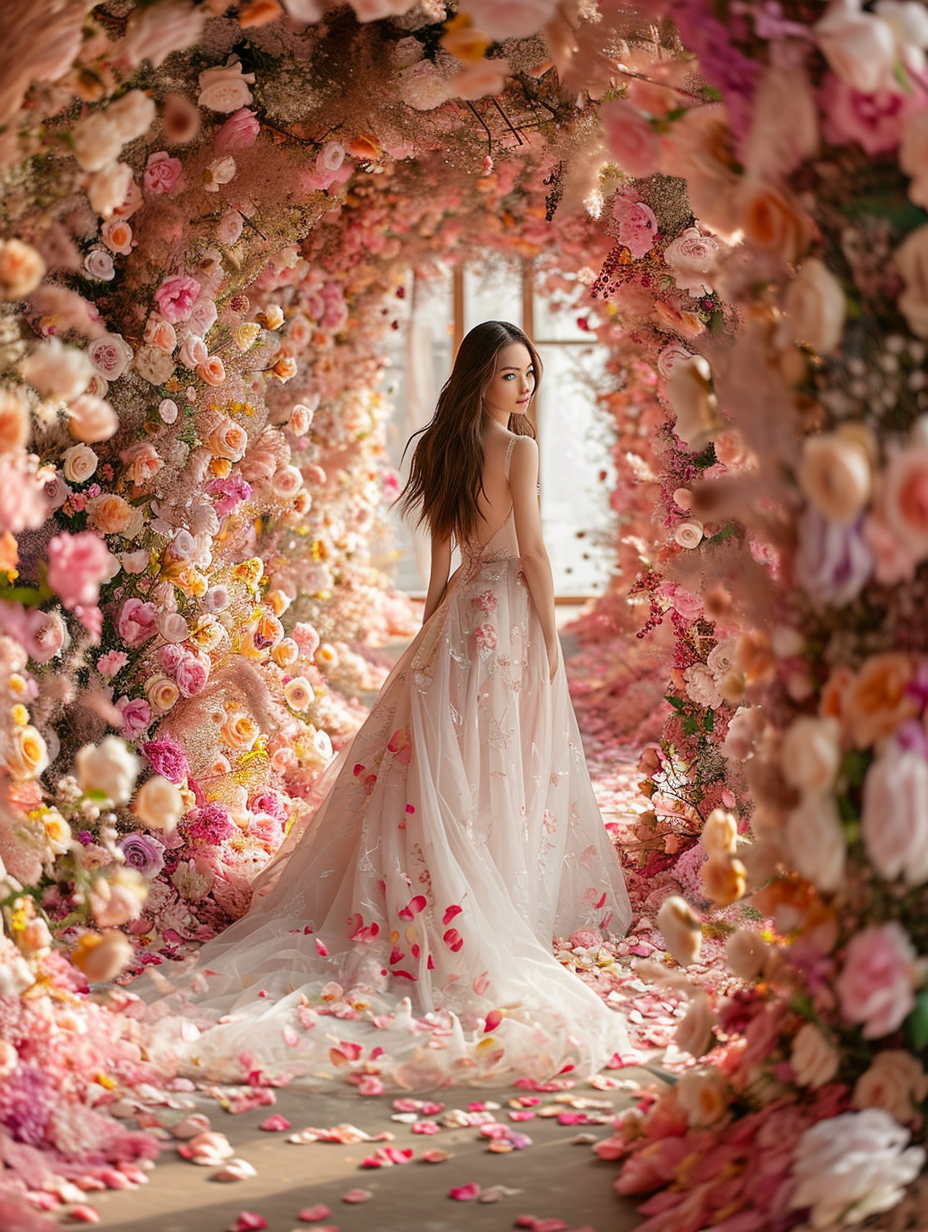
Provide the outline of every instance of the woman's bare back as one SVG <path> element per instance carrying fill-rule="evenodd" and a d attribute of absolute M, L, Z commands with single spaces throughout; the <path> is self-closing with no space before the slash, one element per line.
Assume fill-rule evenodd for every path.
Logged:
<path fill-rule="evenodd" d="M 484 462 L 483 471 L 483 491 L 478 498 L 478 508 L 483 520 L 475 538 L 479 546 L 488 543 L 507 521 L 512 510 L 512 496 L 508 474 L 508 463 L 516 435 L 498 427 L 487 425 L 483 435 Z"/>

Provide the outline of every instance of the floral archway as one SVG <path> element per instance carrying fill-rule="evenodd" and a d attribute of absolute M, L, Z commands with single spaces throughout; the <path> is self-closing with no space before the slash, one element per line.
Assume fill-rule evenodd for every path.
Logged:
<path fill-rule="evenodd" d="M 579 315 L 611 357 L 600 404 L 617 426 L 618 580 L 581 627 L 589 676 L 577 701 L 605 750 L 642 737 L 656 699 L 666 695 L 664 732 L 645 747 L 630 848 L 645 876 L 699 901 L 664 895 L 659 920 L 668 953 L 683 967 L 724 939 L 730 978 L 651 965 L 690 1001 L 677 1044 L 701 1062 L 619 1127 L 601 1153 L 628 1157 L 617 1187 L 647 1194 L 648 1229 L 831 1226 L 891 1210 L 917 1221 L 922 1147 L 915 1145 L 928 1093 L 923 975 L 926 794 L 924 580 L 924 231 L 928 24 L 918 3 L 612 4 L 273 0 L 82 4 L 63 0 L 9 17 L 0 122 L 3 200 L 0 432 L 0 852 L 4 865 L 0 1120 L 11 1210 L 38 1176 L 130 1174 L 152 1143 L 122 1130 L 104 1109 L 121 1092 L 153 1079 L 117 992 L 90 998 L 91 985 L 170 959 L 245 911 L 252 877 L 275 850 L 332 752 L 360 721 L 340 689 L 372 678 L 358 639 L 410 627 L 410 612 L 376 565 L 385 498 L 396 490 L 382 450 L 381 340 L 403 315 L 403 276 L 487 247 L 532 260 L 540 286 Z M 766 1182 L 753 1185 L 747 1161 L 760 1157 Z"/>

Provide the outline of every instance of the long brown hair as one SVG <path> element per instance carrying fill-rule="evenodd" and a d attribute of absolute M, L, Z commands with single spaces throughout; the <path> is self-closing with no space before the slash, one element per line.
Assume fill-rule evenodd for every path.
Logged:
<path fill-rule="evenodd" d="M 472 328 L 462 341 L 450 375 L 442 389 L 431 422 L 408 440 L 406 447 L 419 435 L 412 457 L 409 478 L 398 500 L 405 517 L 417 510 L 416 525 L 426 521 L 433 536 L 441 539 L 453 534 L 459 543 L 475 536 L 482 518 L 478 502 L 483 490 L 484 455 L 481 437 L 484 392 L 496 371 L 498 353 L 506 346 L 519 342 L 528 349 L 535 372 L 535 393 L 540 383 L 543 367 L 533 345 L 521 328 L 505 321 L 486 321 Z M 536 435 L 525 414 L 509 416 L 508 431 L 518 435 Z"/>

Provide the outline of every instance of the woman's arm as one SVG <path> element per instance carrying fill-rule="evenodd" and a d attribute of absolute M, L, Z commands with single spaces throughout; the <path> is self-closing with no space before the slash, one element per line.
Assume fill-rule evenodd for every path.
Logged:
<path fill-rule="evenodd" d="M 431 563 L 429 584 L 424 608 L 423 623 L 427 622 L 438 608 L 448 581 L 452 553 L 450 537 L 439 541 L 433 537 L 431 541 Z"/>
<path fill-rule="evenodd" d="M 520 436 L 513 447 L 510 466 L 510 482 L 516 531 L 523 570 L 535 608 L 541 622 L 549 664 L 550 678 L 553 679 L 558 664 L 558 642 L 556 630 L 553 578 L 549 560 L 543 540 L 537 493 L 539 458 L 537 443 L 530 436 Z"/>

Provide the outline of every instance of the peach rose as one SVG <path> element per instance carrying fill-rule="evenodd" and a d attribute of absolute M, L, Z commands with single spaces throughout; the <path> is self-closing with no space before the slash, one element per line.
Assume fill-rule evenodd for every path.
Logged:
<path fill-rule="evenodd" d="M 102 398 L 89 394 L 85 394 L 69 404 L 67 411 L 69 432 L 73 438 L 88 443 L 100 443 L 110 439 L 119 428 L 119 417 L 111 405 Z"/>
<path fill-rule="evenodd" d="M 222 736 L 229 748 L 241 751 L 246 751 L 252 748 L 260 733 L 257 723 L 250 715 L 240 711 L 233 711 L 228 717 L 221 730 Z"/>
<path fill-rule="evenodd" d="M 831 1081 L 837 1074 L 840 1063 L 839 1054 L 832 1043 L 813 1022 L 805 1022 L 793 1039 L 790 1061 L 796 1076 L 796 1082 L 801 1086 L 816 1089 Z"/>
<path fill-rule="evenodd" d="M 791 334 L 795 341 L 804 343 L 822 355 L 832 354 L 841 342 L 846 314 L 846 297 L 840 281 L 819 258 L 808 258 L 803 263 L 796 277 L 788 284 L 784 301 L 784 309 L 788 317 Z"/>
<path fill-rule="evenodd" d="M 39 777 L 49 765 L 49 757 L 46 744 L 42 736 L 36 728 L 30 725 L 14 728 L 10 736 L 9 747 L 4 759 L 8 772 L 16 779 L 31 779 Z"/>
<path fill-rule="evenodd" d="M 673 895 L 664 900 L 657 914 L 656 923 L 663 936 L 667 950 L 681 966 L 688 966 L 698 958 L 701 949 L 702 933 L 702 925 L 684 899 L 679 896 Z"/>
<path fill-rule="evenodd" d="M 88 502 L 85 508 L 90 526 L 103 534 L 125 534 L 133 524 L 137 511 L 118 494 L 103 493 Z"/>
<path fill-rule="evenodd" d="M 702 866 L 700 872 L 704 892 L 711 901 L 720 906 L 729 906 L 744 895 L 747 884 L 747 870 L 742 862 L 727 852 L 714 851 Z"/>
<path fill-rule="evenodd" d="M 87 482 L 97 470 L 98 458 L 93 449 L 82 443 L 67 448 L 62 455 L 63 469 L 64 476 L 68 483 L 79 484 Z"/>
<path fill-rule="evenodd" d="M 928 556 L 928 446 L 913 443 L 906 448 L 893 450 L 890 455 L 882 477 L 880 510 L 886 524 L 909 554 L 920 560 Z"/>
<path fill-rule="evenodd" d="M 0 387 L 0 454 L 21 451 L 26 447 L 30 436 L 30 418 L 28 404 L 19 390 L 14 387 Z"/>
<path fill-rule="evenodd" d="M 70 960 L 86 977 L 92 983 L 108 983 L 124 970 L 134 956 L 134 949 L 127 936 L 115 928 L 101 933 L 88 932 L 83 934 L 69 956 Z"/>
<path fill-rule="evenodd" d="M 136 487 L 144 486 L 150 483 L 153 479 L 164 467 L 164 462 L 158 454 L 153 444 L 146 441 L 141 441 L 136 443 L 120 455 L 125 465 L 125 476 Z"/>
<path fill-rule="evenodd" d="M 870 1066 L 857 1080 L 852 1097 L 853 1106 L 858 1109 L 882 1108 L 902 1125 L 921 1124 L 919 1107 L 928 1097 L 928 1076 L 918 1058 L 908 1051 L 897 1049 L 887 1049 L 876 1054 Z"/>
<path fill-rule="evenodd" d="M 715 1040 L 712 1028 L 716 1020 L 706 995 L 701 989 L 693 997 L 685 1018 L 678 1026 L 674 1035 L 674 1042 L 679 1049 L 697 1058 L 701 1057 L 713 1047 Z"/>
<path fill-rule="evenodd" d="M 904 653 L 891 651 L 873 655 L 864 664 L 844 692 L 843 705 L 852 738 L 858 748 L 866 748 L 893 734 L 905 720 L 917 716 L 919 709 L 918 701 L 906 691 L 913 674 L 913 661 Z"/>
<path fill-rule="evenodd" d="M 706 1128 L 719 1125 L 727 1117 L 729 1108 L 727 1087 L 721 1075 L 715 1070 L 688 1070 L 680 1076 L 675 1089 L 677 1102 L 686 1114 L 691 1128 Z"/>
<path fill-rule="evenodd" d="M 224 418 L 210 434 L 207 438 L 206 444 L 210 451 L 215 457 L 224 458 L 232 462 L 238 461 L 242 459 L 248 444 L 248 437 L 245 429 L 228 418 Z"/>
<path fill-rule="evenodd" d="M 474 101 L 489 95 L 499 95 L 504 90 L 510 70 L 508 60 L 498 58 L 490 60 L 483 59 L 467 64 L 447 79 L 446 85 L 449 97 Z"/>
<path fill-rule="evenodd" d="M 109 878 L 97 877 L 91 885 L 88 900 L 95 922 L 102 927 L 117 927 L 139 917 L 148 893 L 148 885 L 140 873 L 133 869 L 119 867 Z"/>
<path fill-rule="evenodd" d="M 123 218 L 111 218 L 101 227 L 101 239 L 109 250 L 120 255 L 130 255 L 133 244 L 133 235 L 131 225 Z"/>
<path fill-rule="evenodd" d="M 834 783 L 841 762 L 840 725 L 835 717 L 799 716 L 785 733 L 781 748 L 781 763 L 784 777 L 789 784 L 804 794 L 819 794 L 830 790 Z"/>
<path fill-rule="evenodd" d="M 221 358 L 217 356 L 209 356 L 197 365 L 196 371 L 201 380 L 211 386 L 216 387 L 224 383 L 226 379 L 226 372 Z"/>
<path fill-rule="evenodd" d="M 156 314 L 152 314 L 146 324 L 144 336 L 144 342 L 146 346 L 155 347 L 171 355 L 177 346 L 177 335 L 174 326 Z"/>
<path fill-rule="evenodd" d="M 747 181 L 738 194 L 741 225 L 746 240 L 786 262 L 796 262 L 807 251 L 812 239 L 812 228 L 806 213 L 788 191 L 762 181 Z"/>
<path fill-rule="evenodd" d="M 177 683 L 162 673 L 157 673 L 145 680 L 144 689 L 147 699 L 154 709 L 162 714 L 167 713 L 176 703 L 181 695 Z"/>
<path fill-rule="evenodd" d="M 721 808 L 716 808 L 709 815 L 703 827 L 700 840 L 705 851 L 710 855 L 717 852 L 726 853 L 732 853 L 736 850 L 738 835 L 738 823 L 734 815 Z"/>
<path fill-rule="evenodd" d="M 45 274 L 45 264 L 39 253 L 29 245 L 15 237 L 5 241 L 0 240 L 0 299 L 8 301 L 16 301 L 24 298 L 37 288 Z"/>
<path fill-rule="evenodd" d="M 905 285 L 903 292 L 898 296 L 898 306 L 913 333 L 920 338 L 928 338 L 928 224 L 914 229 L 896 250 L 893 258 L 897 269 Z"/>

